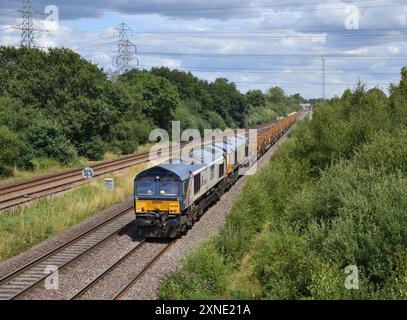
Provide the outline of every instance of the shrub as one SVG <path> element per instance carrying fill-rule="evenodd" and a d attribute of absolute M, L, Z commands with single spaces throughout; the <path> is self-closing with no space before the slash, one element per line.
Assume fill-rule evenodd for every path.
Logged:
<path fill-rule="evenodd" d="M 86 157 L 91 160 L 95 161 L 100 160 L 102 159 L 107 147 L 105 143 L 98 137 L 93 137 L 95 138 L 90 138 L 89 141 L 81 143 L 78 147 L 79 156 L 80 155 Z"/>
<path fill-rule="evenodd" d="M 361 167 L 366 168 L 372 167 L 382 169 L 387 173 L 394 173 L 399 170 L 407 176 L 407 162 L 405 161 L 407 158 L 407 129 L 399 129 L 391 132 L 381 132 L 372 136 L 371 141 L 363 146 L 361 149 L 356 152 L 355 160 Z"/>
<path fill-rule="evenodd" d="M 67 164 L 75 159 L 76 155 L 75 149 L 65 137 L 63 134 L 63 129 L 59 126 L 49 120 L 39 120 L 30 127 L 27 131 L 25 138 L 31 152 L 31 157 L 47 157 L 59 160 L 62 164 Z"/>
<path fill-rule="evenodd" d="M 198 129 L 202 134 L 204 129 L 209 129 L 209 124 L 203 119 L 202 115 L 197 114 L 193 112 L 193 107 L 190 105 L 194 103 L 190 101 L 188 102 L 182 101 L 175 111 L 174 116 L 174 121 L 181 121 L 181 130 L 190 129 Z"/>
<path fill-rule="evenodd" d="M 306 241 L 299 236 L 286 229 L 285 234 L 271 232 L 264 237 L 258 251 L 254 255 L 255 264 L 262 285 L 264 298 L 269 299 L 286 299 L 291 300 L 310 296 L 310 292 L 308 287 L 311 283 L 313 271 L 316 269 L 318 259 L 313 253 L 309 251 Z"/>
<path fill-rule="evenodd" d="M 337 164 L 325 173 L 315 187 L 309 190 L 305 190 L 293 199 L 286 211 L 288 224 L 297 230 L 307 242 L 309 247 L 309 252 L 313 252 L 325 261 L 331 261 L 339 270 L 349 265 L 356 265 L 364 271 L 366 278 L 366 286 L 373 292 L 379 290 L 393 273 L 393 266 L 397 254 L 402 251 L 407 240 L 407 218 L 405 214 L 407 207 L 407 179 L 399 173 L 387 175 L 380 170 L 359 168 L 358 163 L 346 161 Z"/>
<path fill-rule="evenodd" d="M 138 124 L 135 120 L 131 122 L 122 122 L 118 124 L 113 128 L 111 133 L 112 137 L 112 141 L 111 145 L 119 149 L 121 154 L 130 154 L 134 153 L 137 148 L 138 144 Z"/>
<path fill-rule="evenodd" d="M 21 143 L 17 136 L 5 127 L 1 126 L 0 129 L 0 176 L 8 176 L 12 175 L 14 166 L 17 160 L 20 150 Z"/>
<path fill-rule="evenodd" d="M 160 297 L 164 299 L 214 299 L 225 292 L 227 276 L 230 274 L 230 267 L 224 261 L 223 257 L 220 255 L 212 244 L 206 242 L 206 244 L 194 250 L 183 262 L 183 268 L 184 272 L 177 273 L 161 286 Z"/>
<path fill-rule="evenodd" d="M 177 273 L 173 275 L 166 281 L 161 284 L 159 291 L 159 298 L 165 300 L 208 300 L 214 297 L 206 292 L 201 281 L 187 273 L 181 272 L 183 273 Z"/>

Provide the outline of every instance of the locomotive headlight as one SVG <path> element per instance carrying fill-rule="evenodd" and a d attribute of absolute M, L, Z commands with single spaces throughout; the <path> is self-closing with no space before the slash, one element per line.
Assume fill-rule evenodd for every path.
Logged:
<path fill-rule="evenodd" d="M 144 201 L 136 201 L 136 213 L 145 213 L 147 210 L 146 202 Z"/>

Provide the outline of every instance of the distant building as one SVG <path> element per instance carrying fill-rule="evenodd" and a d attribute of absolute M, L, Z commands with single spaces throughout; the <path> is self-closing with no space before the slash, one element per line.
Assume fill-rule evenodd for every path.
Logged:
<path fill-rule="evenodd" d="M 305 104 L 300 104 L 300 105 L 304 111 L 310 110 L 312 107 L 312 105 L 308 103 L 303 103 Z"/>

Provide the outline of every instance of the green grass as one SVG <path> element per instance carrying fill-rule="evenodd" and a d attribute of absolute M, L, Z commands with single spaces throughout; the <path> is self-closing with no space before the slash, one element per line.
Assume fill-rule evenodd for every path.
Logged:
<path fill-rule="evenodd" d="M 104 190 L 103 177 L 97 179 L 88 184 L 72 190 L 64 194 L 63 196 L 50 199 L 43 199 L 31 206 L 6 215 L 0 215 L 0 260 L 10 258 L 19 254 L 47 239 L 64 231 L 93 215 L 99 211 L 124 200 L 132 195 L 134 176 L 145 166 L 138 166 L 126 170 L 118 174 L 110 174 L 109 177 L 115 178 L 115 191 L 112 192 Z"/>

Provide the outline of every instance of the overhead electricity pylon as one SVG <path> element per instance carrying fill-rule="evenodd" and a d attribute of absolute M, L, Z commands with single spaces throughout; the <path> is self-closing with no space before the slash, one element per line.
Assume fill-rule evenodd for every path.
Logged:
<path fill-rule="evenodd" d="M 23 0 L 23 6 L 20 11 L 22 14 L 22 20 L 21 24 L 16 27 L 21 30 L 21 34 L 20 47 L 33 48 L 37 48 L 38 46 L 35 40 L 34 32 L 39 30 L 35 28 L 33 20 L 34 15 L 34 11 L 32 7 L 32 0 Z"/>
<path fill-rule="evenodd" d="M 122 23 L 114 28 L 114 36 L 118 37 L 118 41 L 114 42 L 113 44 L 118 50 L 113 52 L 117 55 L 116 56 L 113 61 L 115 68 L 116 74 L 122 74 L 129 71 L 133 69 L 139 65 L 139 61 L 137 57 L 137 47 L 130 39 L 134 37 L 134 32 L 126 23 Z"/>

